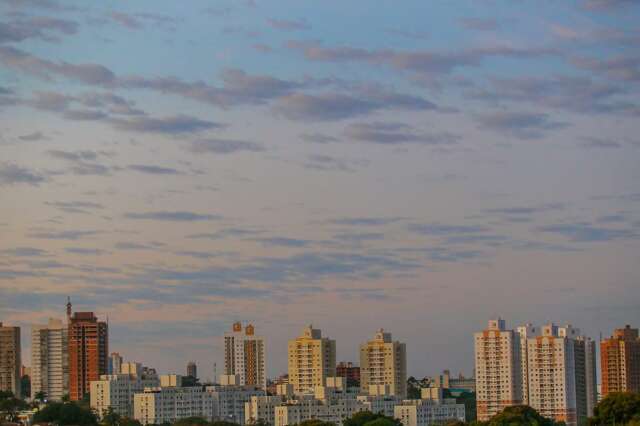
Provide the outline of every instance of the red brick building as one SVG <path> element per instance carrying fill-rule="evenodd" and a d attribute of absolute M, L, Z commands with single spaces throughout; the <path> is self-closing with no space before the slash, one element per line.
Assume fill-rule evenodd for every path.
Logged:
<path fill-rule="evenodd" d="M 100 375 L 107 374 L 108 364 L 108 328 L 107 323 L 98 321 L 93 312 L 76 312 L 69 319 L 69 333 L 68 337 L 69 347 L 69 396 L 72 401 L 82 400 L 90 390 L 90 382 L 99 379 Z"/>

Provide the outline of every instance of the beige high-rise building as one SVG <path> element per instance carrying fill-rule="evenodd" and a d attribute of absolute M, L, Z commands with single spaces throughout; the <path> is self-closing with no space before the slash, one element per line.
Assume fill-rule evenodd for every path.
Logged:
<path fill-rule="evenodd" d="M 405 398 L 407 394 L 407 374 L 406 345 L 397 341 L 392 341 L 391 333 L 387 333 L 382 328 L 376 332 L 373 339 L 365 343 L 360 346 L 360 369 L 361 391 L 365 394 L 369 393 L 370 386 L 382 386 L 387 385 L 389 390 L 389 394 L 398 397 Z"/>
<path fill-rule="evenodd" d="M 58 401 L 62 400 L 63 396 L 69 393 L 69 370 L 68 347 L 68 327 L 61 320 L 50 319 L 47 325 L 32 325 L 32 348 L 31 361 L 32 365 L 31 384 L 31 397 L 33 398 L 41 391 L 48 400 Z"/>
<path fill-rule="evenodd" d="M 564 422 L 569 426 L 575 426 L 577 422 L 577 403 L 576 380 L 577 376 L 576 363 L 576 338 L 580 331 L 569 326 L 560 328 L 553 324 L 549 324 L 542 327 L 540 336 L 529 338 L 527 342 L 528 358 L 529 396 L 529 405 L 545 417 Z M 581 357 L 578 353 L 578 358 L 584 359 L 584 349 Z M 578 369 L 584 371 L 584 362 Z"/>
<path fill-rule="evenodd" d="M 603 397 L 613 392 L 640 392 L 640 340 L 638 328 L 632 328 L 629 324 L 623 328 L 614 330 L 613 337 L 601 341 L 600 347 L 602 385 L 602 395 Z"/>
<path fill-rule="evenodd" d="M 492 416 L 500 412 L 506 407 L 522 403 L 522 380 L 520 336 L 516 331 L 506 329 L 505 321 L 499 318 L 494 320 L 490 320 L 486 329 L 474 334 L 475 349 L 476 384 L 477 414 L 478 420 L 483 421 L 489 420 Z"/>
<path fill-rule="evenodd" d="M 21 393 L 21 369 L 22 365 L 21 360 L 21 342 L 20 327 L 3 326 L 0 321 L 0 391 L 11 391 L 16 397 L 20 397 Z"/>
<path fill-rule="evenodd" d="M 311 391 L 317 386 L 324 386 L 326 378 L 335 376 L 336 368 L 336 345 L 335 340 L 322 337 L 321 330 L 315 329 L 310 325 L 304 328 L 302 334 L 297 338 L 289 341 L 288 346 L 288 365 L 289 381 L 296 393 Z"/>
<path fill-rule="evenodd" d="M 235 322 L 232 331 L 224 334 L 225 360 L 225 375 L 238 375 L 240 380 L 239 385 L 251 385 L 260 387 L 266 390 L 266 359 L 264 338 L 255 335 L 255 330 L 253 325 L 249 324 L 243 329 L 241 322 Z"/>

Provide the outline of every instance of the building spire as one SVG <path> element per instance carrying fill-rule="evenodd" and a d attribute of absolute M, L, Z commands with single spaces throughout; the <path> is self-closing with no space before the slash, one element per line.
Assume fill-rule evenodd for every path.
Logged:
<path fill-rule="evenodd" d="M 66 312 L 67 316 L 67 320 L 70 321 L 72 313 L 72 306 L 70 296 L 67 297 Z"/>

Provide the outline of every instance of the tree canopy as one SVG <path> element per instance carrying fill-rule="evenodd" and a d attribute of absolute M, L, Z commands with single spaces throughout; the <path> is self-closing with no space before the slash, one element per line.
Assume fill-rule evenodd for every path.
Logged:
<path fill-rule="evenodd" d="M 633 426 L 640 425 L 640 393 L 621 392 L 619 393 L 612 393 L 606 396 L 603 400 L 598 403 L 594 409 L 594 416 L 589 419 L 589 425 L 597 426 L 604 425 L 631 425 Z"/>
<path fill-rule="evenodd" d="M 69 425 L 90 426 L 97 425 L 97 417 L 91 410 L 83 407 L 73 402 L 52 402 L 47 405 L 34 416 L 34 423 L 46 422 L 51 423 L 55 423 L 64 426 Z"/>
<path fill-rule="evenodd" d="M 398 420 L 384 415 L 379 413 L 373 413 L 369 411 L 363 411 L 355 414 L 350 418 L 343 421 L 343 426 L 402 426 L 401 422 Z"/>

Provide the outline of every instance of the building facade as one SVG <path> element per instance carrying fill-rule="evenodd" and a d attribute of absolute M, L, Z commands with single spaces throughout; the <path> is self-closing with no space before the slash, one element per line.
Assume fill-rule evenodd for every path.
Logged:
<path fill-rule="evenodd" d="M 520 342 L 519 342 L 521 354 L 520 353 L 521 369 L 522 399 L 522 403 L 529 406 L 529 395 L 528 391 L 529 387 L 528 369 L 528 355 L 527 342 L 529 338 L 532 338 L 540 335 L 540 329 L 531 324 L 527 324 L 522 326 L 517 327 L 516 330 L 519 336 Z"/>
<path fill-rule="evenodd" d="M 160 383 L 158 376 L 149 376 L 130 374 L 113 374 L 111 375 L 102 375 L 99 380 L 90 382 L 90 406 L 98 415 L 101 419 L 110 408 L 116 413 L 122 416 L 133 418 L 134 414 L 134 394 L 143 392 L 145 388 L 152 387 L 158 387 Z"/>
<path fill-rule="evenodd" d="M 567 326 L 562 332 L 556 325 L 550 324 L 542 327 L 540 336 L 529 338 L 527 342 L 528 357 L 529 405 L 538 411 L 542 416 L 564 422 L 569 426 L 575 426 L 577 422 L 576 360 L 575 347 L 575 340 L 569 336 L 577 336 L 577 330 Z"/>
<path fill-rule="evenodd" d="M 116 374 L 120 374 L 121 372 L 121 367 L 123 362 L 123 358 L 119 353 L 115 352 L 114 352 L 110 354 L 108 361 L 108 370 L 107 374 L 111 375 Z"/>
<path fill-rule="evenodd" d="M 241 322 L 237 322 L 233 324 L 233 331 L 225 333 L 224 337 L 225 359 L 225 375 L 239 375 L 241 385 L 248 385 L 259 386 L 266 390 L 266 354 L 264 338 L 255 335 L 255 330 L 254 326 L 250 324 L 243 329 Z"/>
<path fill-rule="evenodd" d="M 197 379 L 197 367 L 195 362 L 192 361 L 187 363 L 186 371 L 186 375 L 195 379 Z"/>
<path fill-rule="evenodd" d="M 381 328 L 376 333 L 373 339 L 360 346 L 360 364 L 361 392 L 365 394 L 369 393 L 370 386 L 375 386 L 388 385 L 390 390 L 390 394 L 401 398 L 405 398 L 407 394 L 407 378 L 406 345 L 397 341 L 392 341 L 391 333 L 384 332 Z"/>
<path fill-rule="evenodd" d="M 449 400 L 444 400 L 441 402 L 425 399 L 419 400 L 406 400 L 401 404 L 395 406 L 393 417 L 401 421 L 403 426 L 427 426 L 437 424 L 445 424 L 446 422 L 454 420 L 465 421 L 465 409 L 464 404 L 456 404 L 455 399 Z"/>
<path fill-rule="evenodd" d="M 335 376 L 336 368 L 336 345 L 335 341 L 322 336 L 320 329 L 314 329 L 311 325 L 304 328 L 302 334 L 297 338 L 288 342 L 288 365 L 289 383 L 293 386 L 294 392 L 299 393 L 311 391 L 317 386 L 324 386 L 326 378 Z"/>
<path fill-rule="evenodd" d="M 40 393 L 44 394 L 47 400 L 59 401 L 69 393 L 69 364 L 68 341 L 68 327 L 60 320 L 50 319 L 47 325 L 32 325 L 31 374 L 31 397 L 33 398 Z"/>
<path fill-rule="evenodd" d="M 351 362 L 339 362 L 336 367 L 336 377 L 343 377 L 347 380 L 348 386 L 360 386 L 361 377 L 360 372 L 360 366 L 355 365 Z"/>
<path fill-rule="evenodd" d="M 614 330 L 612 337 L 604 340 L 600 344 L 602 392 L 603 397 L 612 392 L 640 392 L 640 340 L 637 328 L 631 328 L 629 324 L 624 328 Z"/>
<path fill-rule="evenodd" d="M 11 391 L 16 397 L 20 397 L 21 393 L 21 369 L 22 365 L 21 354 L 21 333 L 19 327 L 5 326 L 0 321 L 0 391 Z"/>
<path fill-rule="evenodd" d="M 106 323 L 99 321 L 93 312 L 77 312 L 70 317 L 68 329 L 69 352 L 69 394 L 72 401 L 82 400 L 90 390 L 90 381 L 99 380 L 101 376 L 106 374 L 108 369 L 108 327 Z"/>
<path fill-rule="evenodd" d="M 494 320 L 490 320 L 486 329 L 474 334 L 475 352 L 477 415 L 479 421 L 487 421 L 494 415 L 500 412 L 506 407 L 522 403 L 522 375 L 520 337 L 515 330 L 507 330 L 504 319 L 499 318 Z"/>

